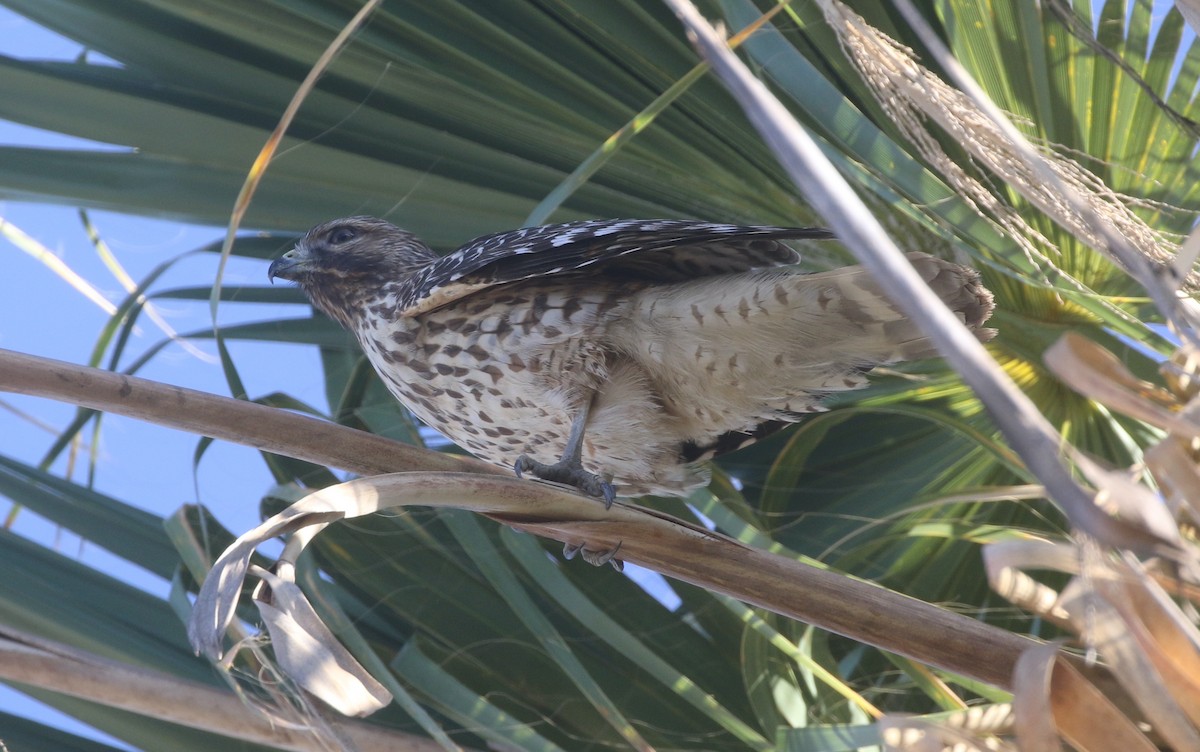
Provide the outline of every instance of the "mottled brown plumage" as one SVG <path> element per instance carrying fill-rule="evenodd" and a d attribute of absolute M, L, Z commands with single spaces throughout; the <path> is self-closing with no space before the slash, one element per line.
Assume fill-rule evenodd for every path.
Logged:
<path fill-rule="evenodd" d="M 744 227 L 673 220 L 600 220 L 530 228 L 481 238 L 441 258 L 413 235 L 377 218 L 353 217 L 318 225 L 271 267 L 269 274 L 296 281 L 316 306 L 352 331 L 390 391 L 421 419 L 483 459 L 575 485 L 611 500 L 613 483 L 621 495 L 682 494 L 708 481 L 704 460 L 742 446 L 820 409 L 829 393 L 862 387 L 873 366 L 934 355 L 929 342 L 859 266 L 806 275 L 782 267 L 799 259 L 782 240 L 830 238 L 828 231 L 811 228 Z M 991 297 L 973 270 L 923 254 L 910 254 L 911 262 L 942 298 L 980 338 L 991 336 L 982 326 L 992 311 Z"/>

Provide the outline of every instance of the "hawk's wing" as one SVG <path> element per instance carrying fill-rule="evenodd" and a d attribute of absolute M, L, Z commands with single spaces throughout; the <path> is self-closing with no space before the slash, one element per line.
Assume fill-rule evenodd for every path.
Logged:
<path fill-rule="evenodd" d="M 519 229 L 477 238 L 453 253 L 439 259 L 420 272 L 399 307 L 405 316 L 434 309 L 489 286 L 551 275 L 589 272 L 626 275 L 665 283 L 799 262 L 799 254 L 780 239 L 825 239 L 833 237 L 830 231 L 818 228 L 790 228 L 766 226 L 743 226 L 683 220 L 623 220 L 589 220 Z"/>

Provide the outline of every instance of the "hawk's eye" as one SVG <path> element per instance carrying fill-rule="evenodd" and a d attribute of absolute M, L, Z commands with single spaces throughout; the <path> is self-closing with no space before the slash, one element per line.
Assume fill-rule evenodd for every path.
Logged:
<path fill-rule="evenodd" d="M 332 245 L 339 245 L 353 240 L 358 234 L 355 228 L 347 226 L 341 226 L 332 230 L 329 236 L 329 243 Z"/>

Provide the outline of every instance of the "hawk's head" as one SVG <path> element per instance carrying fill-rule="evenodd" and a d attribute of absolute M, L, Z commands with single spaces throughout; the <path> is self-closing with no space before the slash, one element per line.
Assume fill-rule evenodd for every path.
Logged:
<path fill-rule="evenodd" d="M 306 288 L 313 284 L 327 284 L 342 281 L 382 280 L 393 279 L 422 267 L 437 258 L 436 254 L 414 235 L 380 219 L 363 215 L 335 220 L 315 226 L 289 251 L 273 262 L 268 271 L 269 278 L 278 277 L 294 281 Z"/>
<path fill-rule="evenodd" d="M 403 284 L 417 271 L 437 259 L 437 255 L 416 236 L 383 220 L 365 215 L 334 220 L 314 227 L 293 247 L 270 265 L 267 276 L 272 280 L 277 277 L 297 282 L 316 306 L 332 317 L 349 326 L 356 313 L 374 298 L 386 295 L 390 289 Z"/>

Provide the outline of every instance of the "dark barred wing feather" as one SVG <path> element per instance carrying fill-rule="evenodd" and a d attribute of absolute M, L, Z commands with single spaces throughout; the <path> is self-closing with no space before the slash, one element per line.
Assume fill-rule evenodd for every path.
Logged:
<path fill-rule="evenodd" d="M 591 272 L 634 277 L 652 282 L 673 282 L 799 262 L 799 254 L 781 241 L 787 239 L 827 239 L 833 237 L 830 231 L 818 228 L 790 228 L 766 226 L 744 226 L 683 220 L 587 220 L 515 230 L 481 237 L 429 265 L 414 279 L 408 295 L 399 308 L 409 316 L 439 307 L 478 290 L 500 284 L 553 275 Z"/>

